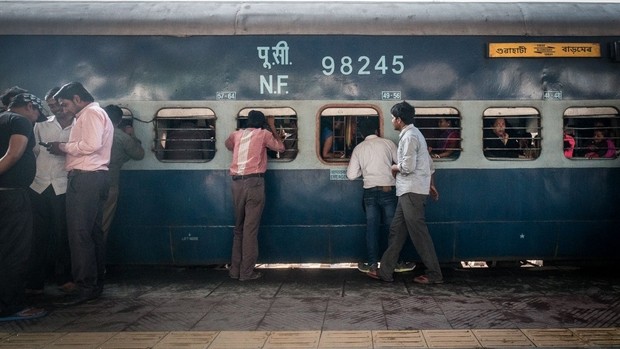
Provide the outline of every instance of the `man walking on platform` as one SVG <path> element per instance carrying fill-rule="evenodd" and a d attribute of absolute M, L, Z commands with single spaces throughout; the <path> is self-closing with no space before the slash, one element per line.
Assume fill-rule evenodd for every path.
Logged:
<path fill-rule="evenodd" d="M 388 246 L 381 259 L 381 267 L 375 272 L 371 271 L 366 274 L 371 277 L 387 281 L 393 281 L 393 272 L 404 244 L 409 235 L 427 270 L 427 275 L 422 275 L 414 278 L 414 282 L 424 284 L 437 284 L 443 282 L 443 277 L 433 243 L 425 221 L 425 210 L 426 200 L 429 194 L 434 198 L 438 198 L 438 193 L 433 183 L 432 176 L 432 160 L 428 152 L 426 141 L 420 130 L 413 125 L 415 113 L 415 108 L 406 102 L 400 102 L 391 108 L 392 123 L 396 131 L 400 131 L 398 147 L 398 162 L 392 166 L 392 170 L 396 175 L 396 193 L 398 200 L 396 211 L 391 225 Z"/>

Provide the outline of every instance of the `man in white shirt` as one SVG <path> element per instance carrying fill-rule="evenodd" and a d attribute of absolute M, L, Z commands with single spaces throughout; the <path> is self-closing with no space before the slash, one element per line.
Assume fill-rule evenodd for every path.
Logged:
<path fill-rule="evenodd" d="M 61 88 L 55 87 L 46 94 L 45 100 L 53 114 L 46 121 L 35 123 L 34 132 L 36 144 L 33 150 L 36 157 L 36 176 L 30 187 L 30 194 L 33 210 L 33 243 L 30 257 L 26 290 L 27 294 L 42 294 L 48 269 L 48 263 L 53 262 L 56 281 L 62 290 L 71 291 L 74 286 L 72 282 L 69 245 L 67 236 L 65 195 L 67 188 L 67 172 L 65 168 L 65 156 L 51 154 L 47 149 L 46 144 L 50 142 L 68 142 L 74 116 L 63 112 L 60 106 L 53 96 Z"/>
<path fill-rule="evenodd" d="M 359 143 L 353 150 L 347 170 L 347 176 L 350 181 L 363 176 L 363 204 L 366 215 L 366 231 L 367 263 L 358 263 L 358 269 L 363 272 L 376 271 L 378 267 L 379 257 L 379 241 L 382 223 L 389 227 L 395 212 L 397 201 L 395 189 L 395 179 L 391 171 L 391 165 L 397 161 L 397 146 L 390 140 L 377 136 L 378 124 L 378 119 L 362 119 L 358 118 L 357 129 L 365 138 L 363 142 Z"/>
<path fill-rule="evenodd" d="M 433 183 L 433 167 L 426 141 L 419 129 L 413 125 L 415 113 L 415 108 L 406 102 L 400 102 L 391 108 L 392 123 L 396 131 L 400 131 L 396 164 L 392 165 L 392 171 L 396 176 L 396 193 L 398 200 L 396 211 L 391 225 L 388 246 L 381 259 L 381 268 L 375 272 L 371 271 L 366 273 L 371 277 L 387 281 L 393 281 L 393 272 L 399 256 L 407 237 L 411 239 L 426 268 L 426 274 L 414 278 L 414 282 L 422 284 L 436 284 L 443 283 L 443 277 L 433 243 L 425 221 L 425 203 L 428 196 L 438 199 L 439 195 Z"/>

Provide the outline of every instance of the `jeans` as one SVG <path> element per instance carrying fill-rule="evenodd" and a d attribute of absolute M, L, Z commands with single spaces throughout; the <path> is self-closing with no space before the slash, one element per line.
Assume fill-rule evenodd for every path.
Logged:
<path fill-rule="evenodd" d="M 397 199 L 394 187 L 377 187 L 369 189 L 365 189 L 363 195 L 364 207 L 366 214 L 366 241 L 368 257 L 368 265 L 378 263 L 379 259 L 379 241 L 382 219 L 385 227 L 389 227 L 393 218 L 397 203 Z M 385 192 L 382 188 L 391 188 Z"/>

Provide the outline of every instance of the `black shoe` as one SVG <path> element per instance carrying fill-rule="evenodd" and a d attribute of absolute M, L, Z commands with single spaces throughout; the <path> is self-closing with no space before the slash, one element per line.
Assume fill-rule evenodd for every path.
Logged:
<path fill-rule="evenodd" d="M 262 277 L 263 276 L 261 272 L 253 272 L 250 276 L 241 278 L 240 276 L 239 281 L 246 281 L 258 279 Z"/>

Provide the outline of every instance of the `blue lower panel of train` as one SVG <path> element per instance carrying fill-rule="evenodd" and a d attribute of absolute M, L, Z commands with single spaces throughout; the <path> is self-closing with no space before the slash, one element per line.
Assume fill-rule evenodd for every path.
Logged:
<path fill-rule="evenodd" d="M 511 169 L 491 170 L 465 169 L 436 171 L 436 180 L 441 196 L 439 202 L 427 201 L 427 222 L 441 263 L 464 260 L 521 260 L 525 259 L 610 261 L 619 259 L 620 241 L 620 168 L 599 168 L 595 169 Z M 204 265 L 229 262 L 234 220 L 231 206 L 230 178 L 225 170 L 213 171 L 122 171 L 118 211 L 108 240 L 108 262 L 114 264 Z M 331 263 L 363 261 L 365 257 L 365 216 L 362 206 L 362 181 L 331 180 L 329 170 L 269 170 L 266 177 L 267 200 L 259 236 L 260 263 Z M 403 259 L 415 260 L 419 257 L 409 241 L 403 252 Z M 387 243 L 387 227 L 381 242 L 383 248 Z"/>

